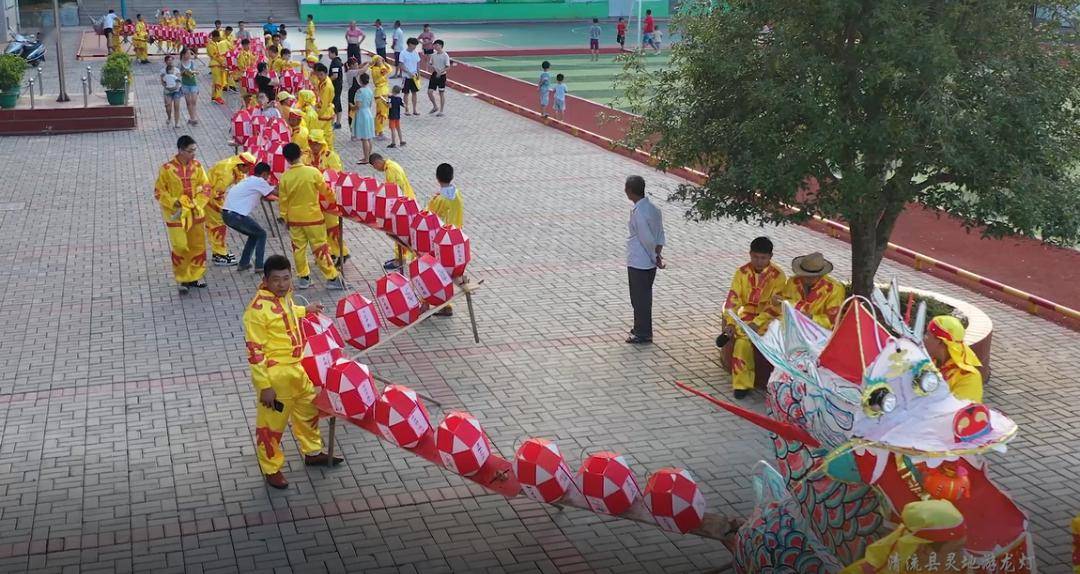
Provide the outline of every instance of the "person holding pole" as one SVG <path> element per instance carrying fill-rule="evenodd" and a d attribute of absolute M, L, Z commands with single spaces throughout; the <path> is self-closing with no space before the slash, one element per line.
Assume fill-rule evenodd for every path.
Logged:
<path fill-rule="evenodd" d="M 341 266 L 350 256 L 348 248 L 343 241 L 341 222 L 341 217 L 327 210 L 339 204 L 334 190 L 327 186 L 322 190 L 323 194 L 320 198 L 320 205 L 324 207 L 324 223 L 330 248 L 330 253 L 336 266 Z M 310 155 L 310 165 L 322 172 L 329 170 L 340 172 L 344 169 L 338 153 L 329 148 L 322 130 L 316 129 L 309 132 Z"/>
<path fill-rule="evenodd" d="M 385 183 L 392 183 L 397 185 L 402 195 L 415 201 L 415 194 L 403 169 L 397 162 L 384 158 L 381 154 L 373 153 L 368 157 L 371 167 L 384 174 Z M 400 245 L 395 245 L 395 257 L 385 262 L 384 269 L 390 271 L 400 269 L 410 255 L 409 251 Z"/>
<path fill-rule="evenodd" d="M 296 286 L 302 290 L 311 286 L 310 273 L 306 253 L 309 245 L 317 265 L 327 281 L 327 290 L 344 290 L 344 283 L 332 260 L 320 198 L 326 196 L 328 192 L 322 173 L 314 167 L 303 165 L 300 147 L 294 143 L 289 143 L 283 148 L 283 153 L 290 166 L 281 177 L 278 185 L 281 215 L 285 220 L 292 242 L 294 259 L 299 280 Z"/>
<path fill-rule="evenodd" d="M 253 385 L 257 395 L 256 430 L 256 451 L 259 465 L 268 485 L 276 489 L 286 489 L 289 483 L 280 470 L 285 463 L 281 440 L 286 426 L 290 421 L 295 439 L 303 454 L 305 466 L 335 466 L 343 462 L 342 458 L 330 456 L 324 452 L 321 434 L 318 427 L 319 413 L 313 402 L 317 391 L 300 364 L 304 345 L 300 321 L 309 311 L 322 312 L 322 304 L 316 303 L 305 307 L 294 304 L 292 290 L 292 273 L 288 259 L 281 255 L 273 255 L 266 260 L 263 270 L 263 281 L 244 313 L 243 324 Z"/>
<path fill-rule="evenodd" d="M 195 159 L 197 148 L 195 140 L 190 135 L 183 135 L 177 141 L 177 155 L 160 167 L 154 190 L 154 197 L 158 201 L 166 228 L 171 249 L 171 260 L 173 272 L 180 294 L 186 294 L 190 288 L 205 288 L 207 284 L 203 280 L 206 270 L 205 208 L 210 199 L 210 183 L 204 167 Z"/>

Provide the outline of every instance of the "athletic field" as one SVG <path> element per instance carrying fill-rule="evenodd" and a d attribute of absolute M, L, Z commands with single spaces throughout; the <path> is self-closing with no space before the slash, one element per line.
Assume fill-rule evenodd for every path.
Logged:
<path fill-rule="evenodd" d="M 625 110 L 626 101 L 615 101 L 623 92 L 614 86 L 615 79 L 622 70 L 622 63 L 614 61 L 615 56 L 608 54 L 602 54 L 599 61 L 593 62 L 588 54 L 582 55 L 570 55 L 495 57 L 491 56 L 456 58 L 461 61 L 534 84 L 538 81 L 541 61 L 547 60 L 552 64 L 551 71 L 553 83 L 556 74 L 564 74 L 569 94 L 595 102 Z M 666 55 L 648 56 L 646 61 L 649 71 L 659 70 L 667 61 Z"/>

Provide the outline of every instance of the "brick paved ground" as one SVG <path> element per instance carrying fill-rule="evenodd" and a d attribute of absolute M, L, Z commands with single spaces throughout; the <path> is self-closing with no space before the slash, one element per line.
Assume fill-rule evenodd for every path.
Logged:
<path fill-rule="evenodd" d="M 170 155 L 177 132 L 166 127 L 152 73 L 137 67 L 140 127 L 136 132 L 0 139 L 0 203 L 21 209 L 0 212 L 0 232 L 9 239 L 0 250 L 0 322 L 8 327 L 0 351 L 0 570 L 311 571 L 699 571 L 729 559 L 718 542 L 665 534 L 654 528 L 490 495 L 351 428 L 338 435 L 347 464 L 330 471 L 304 469 L 289 438 L 288 492 L 268 492 L 255 462 L 251 418 L 254 402 L 245 366 L 239 317 L 258 280 L 230 269 L 209 271 L 210 289 L 182 298 L 175 293 L 167 262 L 167 242 L 151 192 L 155 169 Z M 431 196 L 435 164 L 449 160 L 458 170 L 475 257 L 472 273 L 486 282 L 476 301 L 483 343 L 472 344 L 465 316 L 432 321 L 370 359 L 376 372 L 478 415 L 502 453 L 530 434 L 557 438 L 573 465 L 586 447 L 625 452 L 640 477 L 661 465 L 684 464 L 699 478 L 712 510 L 744 514 L 750 509 L 747 476 L 753 462 L 770 454 L 765 434 L 669 388 L 677 378 L 730 395 L 712 344 L 726 283 L 759 228 L 727 221 L 704 224 L 683 222 L 678 206 L 666 204 L 670 267 L 657 278 L 656 345 L 632 349 L 621 342 L 630 321 L 621 246 L 629 204 L 620 190 L 626 174 L 646 172 L 643 166 L 456 93 L 449 93 L 449 116 L 407 120 L 407 148 L 391 155 L 406 167 L 421 197 Z M 1027 508 L 1045 571 L 1063 572 L 1069 552 L 1068 518 L 1080 507 L 1077 403 L 1080 399 L 1077 334 L 887 262 L 883 274 L 976 301 L 995 319 L 994 379 L 987 399 L 1013 415 L 1023 427 L 1007 456 L 994 455 L 993 475 Z M 847 245 L 797 227 L 769 230 L 783 259 L 814 248 L 823 250 L 845 277 Z M 385 239 L 351 225 L 346 235 L 356 254 L 346 276 L 356 286 L 375 277 L 389 250 Z M 225 115 L 203 96 L 204 123 L 193 131 L 206 164 L 225 156 Z M 646 173 L 651 190 L 661 198 L 678 182 L 658 173 Z M 334 296 L 318 286 L 305 293 L 330 305 Z M 345 144 L 342 155 L 355 161 L 359 146 Z"/>

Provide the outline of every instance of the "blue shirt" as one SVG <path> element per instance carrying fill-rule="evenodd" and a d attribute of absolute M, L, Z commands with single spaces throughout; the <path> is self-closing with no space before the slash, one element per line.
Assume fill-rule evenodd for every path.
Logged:
<path fill-rule="evenodd" d="M 386 34 L 383 28 L 380 27 L 375 29 L 375 46 L 377 49 L 386 47 Z"/>
<path fill-rule="evenodd" d="M 556 83 L 554 90 L 555 96 L 556 101 L 565 101 L 567 90 L 566 84 L 562 83 Z"/>
<path fill-rule="evenodd" d="M 265 34 L 274 35 L 279 33 L 279 27 L 277 24 L 267 23 L 263 25 L 263 32 L 265 36 Z"/>
<path fill-rule="evenodd" d="M 544 71 L 540 74 L 539 83 L 539 90 L 542 92 L 547 92 L 550 88 L 551 77 L 549 72 Z"/>

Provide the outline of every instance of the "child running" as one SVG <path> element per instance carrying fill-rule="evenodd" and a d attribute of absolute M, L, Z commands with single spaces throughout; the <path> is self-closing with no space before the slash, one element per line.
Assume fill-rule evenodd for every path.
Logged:
<path fill-rule="evenodd" d="M 405 146 L 406 143 L 403 139 L 401 128 L 401 115 L 404 102 L 402 95 L 402 91 L 401 86 L 395 85 L 392 89 L 392 95 L 388 98 L 389 108 L 389 127 L 391 134 L 391 143 L 386 147 L 393 148 L 399 146 Z"/>
<path fill-rule="evenodd" d="M 601 35 L 601 29 L 598 18 L 593 18 L 589 31 L 589 46 L 591 57 L 591 61 L 599 61 L 599 42 Z"/>
<path fill-rule="evenodd" d="M 556 75 L 556 84 L 554 88 L 554 106 L 555 118 L 560 121 L 564 120 L 566 105 L 566 99 L 567 87 L 564 81 L 565 77 L 561 73 Z"/>
<path fill-rule="evenodd" d="M 549 94 L 551 90 L 551 77 L 549 71 L 551 64 L 547 61 L 543 61 L 541 65 L 542 69 L 538 82 L 540 110 L 542 117 L 548 117 L 549 98 Z"/>

